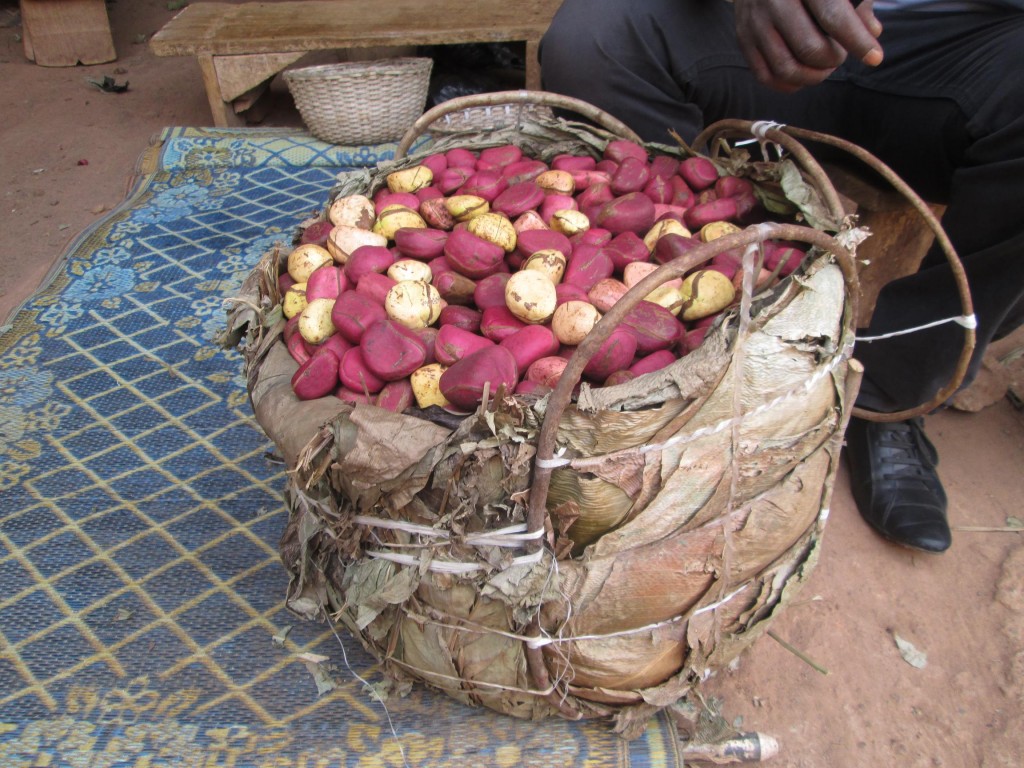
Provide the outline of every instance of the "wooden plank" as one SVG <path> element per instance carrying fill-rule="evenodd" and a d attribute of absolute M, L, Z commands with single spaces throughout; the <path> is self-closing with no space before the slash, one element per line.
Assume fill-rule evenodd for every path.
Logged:
<path fill-rule="evenodd" d="M 289 53 L 270 54 L 264 53 L 247 55 L 225 56 L 213 56 L 213 62 L 220 91 L 220 97 L 225 101 L 232 101 L 255 88 L 262 83 L 272 78 L 282 70 L 302 57 L 305 52 L 287 52 Z"/>
<path fill-rule="evenodd" d="M 197 56 L 200 67 L 215 127 L 231 127 L 244 125 L 244 120 L 235 113 L 229 101 L 224 100 L 222 96 L 213 57 L 208 54 Z"/>
<path fill-rule="evenodd" d="M 117 59 L 104 0 L 20 0 L 25 56 L 39 65 L 53 67 L 98 64 Z"/>
<path fill-rule="evenodd" d="M 415 0 L 297 0 L 286 3 L 251 2 L 238 5 L 202 2 L 192 3 L 166 24 L 150 41 L 151 49 L 159 56 L 208 54 L 221 55 L 286 52 L 401 45 L 429 45 L 479 42 L 538 41 L 562 0 L 528 0 L 513 3 L 506 0 L 476 0 L 470 3 L 437 4 Z"/>

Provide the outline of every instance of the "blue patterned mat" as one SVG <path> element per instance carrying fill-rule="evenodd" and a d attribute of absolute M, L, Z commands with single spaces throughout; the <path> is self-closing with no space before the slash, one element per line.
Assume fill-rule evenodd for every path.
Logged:
<path fill-rule="evenodd" d="M 626 744 L 598 723 L 526 722 L 463 706 L 440 694 L 418 689 L 406 697 L 378 701 L 369 686 L 382 682 L 372 660 L 353 639 L 293 618 L 282 605 L 287 579 L 276 549 L 286 521 L 283 468 L 251 416 L 238 353 L 221 350 L 215 341 L 224 324 L 223 302 L 275 242 L 287 243 L 297 224 L 322 205 L 338 171 L 391 158 L 394 146 L 339 148 L 282 130 L 177 130 L 167 129 L 141 163 L 138 182 L 124 204 L 73 242 L 47 286 L 27 302 L 0 337 L 0 767 L 146 768 L 165 766 L 313 768 L 332 766 L 536 766 L 670 766 L 682 764 L 668 719 L 653 720 L 644 737 Z"/>

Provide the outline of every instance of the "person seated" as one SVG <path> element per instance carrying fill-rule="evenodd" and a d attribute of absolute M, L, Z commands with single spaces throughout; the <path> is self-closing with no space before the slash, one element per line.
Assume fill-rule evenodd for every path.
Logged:
<path fill-rule="evenodd" d="M 962 346 L 963 324 L 976 323 L 977 344 L 963 386 L 969 384 L 978 372 L 987 345 L 1018 328 L 1024 315 L 1024 218 L 1017 209 L 1024 196 L 1024 60 L 1024 0 L 804 0 L 564 0 L 540 46 L 544 90 L 580 98 L 619 118 L 647 141 L 671 144 L 670 130 L 690 143 L 706 125 L 723 118 L 771 121 L 840 136 L 872 152 L 904 178 L 926 200 L 947 205 L 942 224 L 964 265 L 976 316 L 964 319 L 952 271 L 939 247 L 932 248 L 916 274 L 890 282 L 880 293 L 869 327 L 857 330 L 860 337 L 884 336 L 945 320 L 929 328 L 856 344 L 855 355 L 867 368 L 856 405 L 871 412 L 898 413 L 930 401 L 951 380 Z M 861 515 L 880 534 L 901 545 L 932 553 L 944 552 L 951 545 L 946 496 L 937 471 L 938 456 L 919 418 L 886 422 L 854 418 L 847 429 L 845 451 L 853 495 Z"/>

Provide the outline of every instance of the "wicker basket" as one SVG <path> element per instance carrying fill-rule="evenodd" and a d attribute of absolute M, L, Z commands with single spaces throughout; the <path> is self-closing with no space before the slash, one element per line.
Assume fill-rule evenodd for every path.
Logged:
<path fill-rule="evenodd" d="M 321 65 L 286 71 L 284 77 L 304 122 L 312 134 L 321 140 L 337 144 L 355 145 L 394 141 L 400 138 L 424 111 L 433 61 L 429 58 L 410 57 L 369 61 Z"/>
<path fill-rule="evenodd" d="M 508 104 L 501 104 L 470 107 L 447 113 L 432 123 L 427 130 L 430 134 L 441 134 L 460 133 L 472 131 L 487 131 L 498 130 L 521 124 L 523 120 L 554 119 L 554 113 L 549 107 L 532 104 Z"/>

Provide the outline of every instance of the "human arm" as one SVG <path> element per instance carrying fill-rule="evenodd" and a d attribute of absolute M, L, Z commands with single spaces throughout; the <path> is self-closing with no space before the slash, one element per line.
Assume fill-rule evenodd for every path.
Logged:
<path fill-rule="evenodd" d="M 882 28 L 872 11 L 873 0 L 866 0 L 858 4 L 845 0 L 734 0 L 738 41 L 755 77 L 762 83 L 777 90 L 791 91 L 823 81 L 850 55 L 873 67 L 882 61 L 882 50 L 878 40 Z"/>

